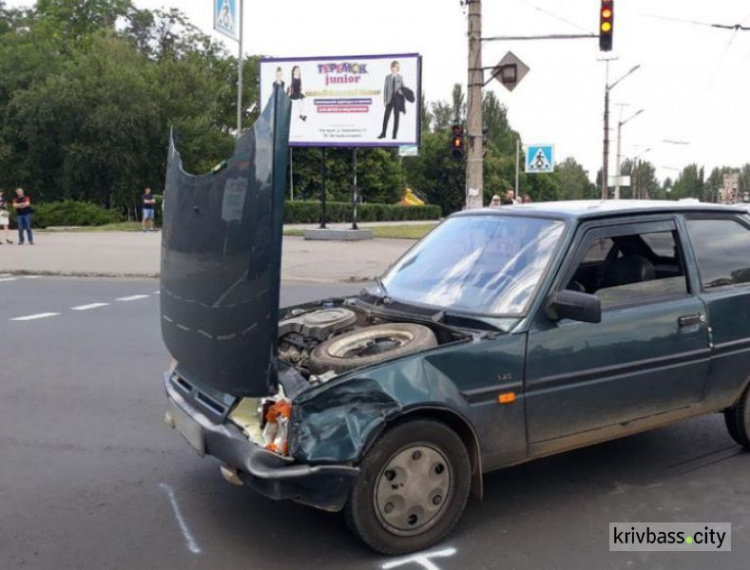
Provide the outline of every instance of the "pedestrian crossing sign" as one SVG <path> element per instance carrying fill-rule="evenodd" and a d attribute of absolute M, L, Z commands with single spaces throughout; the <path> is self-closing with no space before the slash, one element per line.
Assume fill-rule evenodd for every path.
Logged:
<path fill-rule="evenodd" d="M 237 6 L 239 0 L 213 0 L 214 8 L 214 28 L 217 32 L 236 40 L 238 39 L 239 18 Z"/>
<path fill-rule="evenodd" d="M 535 145 L 528 145 L 525 149 L 526 160 L 525 169 L 525 173 L 550 173 L 554 172 L 554 145 L 546 145 L 539 144 Z"/>

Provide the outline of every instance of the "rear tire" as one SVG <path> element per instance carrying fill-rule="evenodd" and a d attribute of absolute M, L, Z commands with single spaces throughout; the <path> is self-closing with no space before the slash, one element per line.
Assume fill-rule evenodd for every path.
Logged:
<path fill-rule="evenodd" d="M 360 465 L 361 471 L 344 510 L 345 519 L 349 527 L 371 548 L 385 555 L 399 555 L 426 549 L 443 539 L 460 519 L 466 505 L 471 483 L 471 466 L 468 453 L 460 437 L 444 424 L 431 420 L 412 420 L 397 425 L 385 433 L 368 452 Z"/>
<path fill-rule="evenodd" d="M 744 393 L 737 404 L 725 411 L 725 419 L 728 431 L 731 437 L 747 451 L 750 451 L 750 404 L 748 400 L 750 397 L 750 385 Z"/>

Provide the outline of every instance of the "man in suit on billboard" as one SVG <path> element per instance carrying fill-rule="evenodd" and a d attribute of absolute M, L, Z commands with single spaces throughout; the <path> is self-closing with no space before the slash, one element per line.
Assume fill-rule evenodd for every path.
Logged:
<path fill-rule="evenodd" d="M 393 140 L 397 138 L 400 114 L 405 112 L 405 104 L 403 79 L 400 73 L 400 66 L 399 62 L 394 60 L 391 64 L 391 74 L 386 76 L 383 90 L 385 110 L 382 132 L 377 139 L 385 139 L 391 113 L 394 113 Z"/>

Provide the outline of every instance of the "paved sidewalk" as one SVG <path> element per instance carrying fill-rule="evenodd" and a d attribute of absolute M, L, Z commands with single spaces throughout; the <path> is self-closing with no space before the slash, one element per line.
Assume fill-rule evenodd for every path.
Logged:
<path fill-rule="evenodd" d="M 36 232 L 34 246 L 0 245 L 0 273 L 15 273 L 129 277 L 155 277 L 159 274 L 161 234 L 133 232 Z M 416 242 L 410 240 L 388 239 L 376 239 L 360 242 L 335 242 L 307 241 L 299 237 L 285 237 L 282 262 L 282 279 L 286 281 L 299 281 L 329 283 L 365 281 L 384 272 L 399 256 Z"/>

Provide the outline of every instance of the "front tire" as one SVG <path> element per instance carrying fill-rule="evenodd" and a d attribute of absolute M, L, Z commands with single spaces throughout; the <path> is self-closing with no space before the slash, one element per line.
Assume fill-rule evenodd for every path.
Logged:
<path fill-rule="evenodd" d="M 412 420 L 397 425 L 385 433 L 369 451 L 360 465 L 361 471 L 346 506 L 344 513 L 348 525 L 370 548 L 387 555 L 399 555 L 426 549 L 443 539 L 460 519 L 466 504 L 471 484 L 471 466 L 466 447 L 455 432 L 443 424 L 432 420 Z"/>
<path fill-rule="evenodd" d="M 737 404 L 725 411 L 725 419 L 728 431 L 731 437 L 747 451 L 750 451 L 750 402 L 747 401 L 750 397 L 750 385 L 744 393 Z"/>

